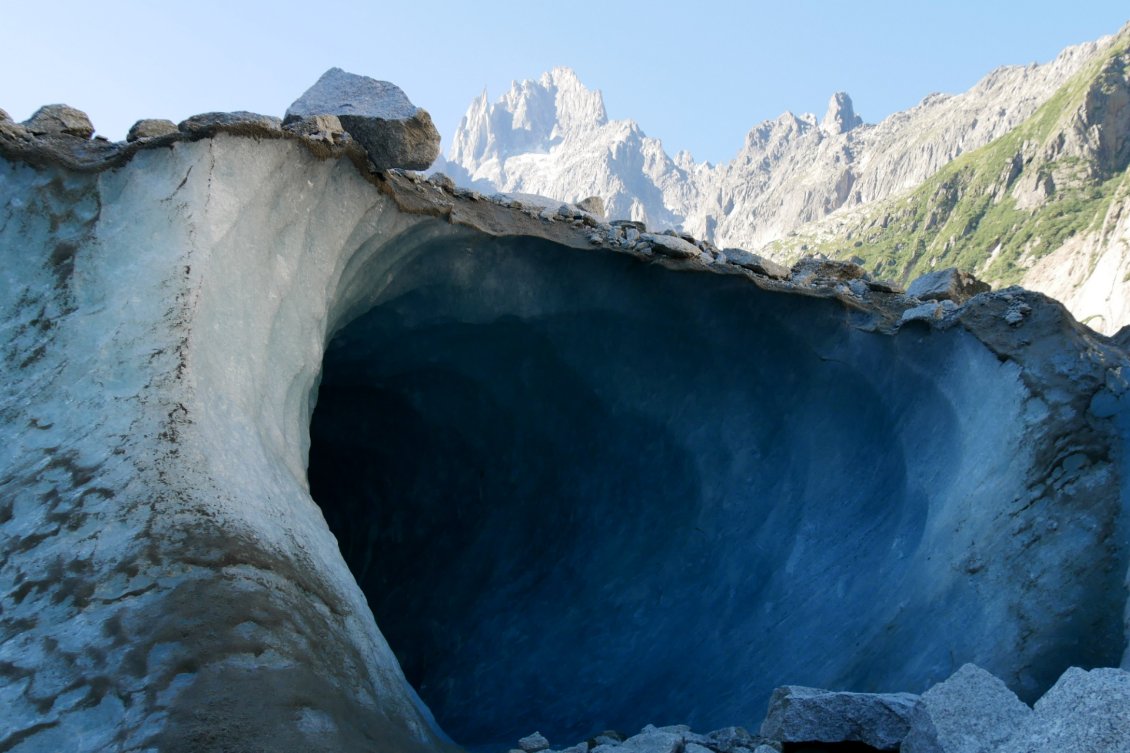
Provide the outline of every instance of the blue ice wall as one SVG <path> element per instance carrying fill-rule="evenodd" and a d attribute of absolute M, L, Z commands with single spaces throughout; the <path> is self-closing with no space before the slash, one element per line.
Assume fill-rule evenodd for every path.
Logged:
<path fill-rule="evenodd" d="M 834 301 L 760 291 L 741 278 L 672 272 L 631 259 L 519 240 L 428 244 L 398 267 L 371 310 L 338 333 L 328 351 L 312 431 L 310 485 L 409 680 L 451 736 L 466 747 L 504 748 L 536 728 L 561 747 L 608 727 L 632 731 L 647 723 L 688 723 L 699 729 L 760 722 L 770 690 L 784 682 L 868 691 L 921 690 L 975 660 L 1031 695 L 1071 664 L 1117 664 L 1121 653 L 1122 572 L 1088 574 L 1064 597 L 1082 606 L 1051 626 L 1019 619 L 1016 604 L 1044 596 L 1008 589 L 1018 562 L 1005 521 L 1033 484 L 1031 452 L 1017 428 L 1040 418 L 1014 364 L 1000 360 L 960 328 L 939 332 L 914 324 L 893 337 L 854 330 L 851 311 Z"/>

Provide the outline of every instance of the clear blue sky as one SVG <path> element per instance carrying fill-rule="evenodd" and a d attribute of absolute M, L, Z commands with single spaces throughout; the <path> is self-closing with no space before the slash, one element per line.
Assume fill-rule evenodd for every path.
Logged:
<path fill-rule="evenodd" d="M 822 113 L 832 91 L 847 90 L 869 123 L 914 104 L 931 91 L 963 91 L 995 66 L 1048 60 L 1065 46 L 1116 32 L 1130 17 L 1127 0 L 888 2 L 869 1 L 687 2 L 494 2 L 490 0 L 370 2 L 195 0 L 190 3 L 101 1 L 39 3 L 0 0 L 0 107 L 22 120 L 40 104 L 64 101 L 88 112 L 100 133 L 117 140 L 140 117 L 182 118 L 203 111 L 243 109 L 278 115 L 327 68 L 335 66 L 398 83 L 415 103 L 430 110 L 444 138 L 444 151 L 469 101 L 486 86 L 493 101 L 516 79 L 535 77 L 555 64 L 574 67 L 586 85 L 603 90 L 611 118 L 633 118 L 672 153 L 686 147 L 698 158 L 719 161 L 733 156 L 751 126 L 787 110 Z"/>

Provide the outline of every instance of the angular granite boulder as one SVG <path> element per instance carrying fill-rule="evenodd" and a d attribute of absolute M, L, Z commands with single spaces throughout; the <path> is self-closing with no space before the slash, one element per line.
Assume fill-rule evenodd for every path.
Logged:
<path fill-rule="evenodd" d="M 347 72 L 339 68 L 332 68 L 287 109 L 284 125 L 320 115 L 336 115 L 343 128 L 365 149 L 377 169 L 397 168 L 423 170 L 430 166 L 439 154 L 440 137 L 427 111 L 413 105 L 401 89 L 394 84 Z"/>
<path fill-rule="evenodd" d="M 881 750 L 896 750 L 910 728 L 908 719 L 919 698 L 910 693 L 878 694 L 840 692 L 797 686 L 784 686 L 775 690 L 771 699 L 767 716 L 761 727 L 761 734 L 765 737 L 789 743 L 816 742 L 830 743 L 859 742 Z"/>
<path fill-rule="evenodd" d="M 1046 751 L 1069 751 L 1073 753 L 1130 753 L 1130 672 L 1114 668 L 1104 668 L 1087 671 L 1071 666 L 1059 680 L 1034 706 L 1034 712 L 1023 730 L 1002 746 L 990 749 L 1002 753 L 1032 753 Z"/>
<path fill-rule="evenodd" d="M 95 129 L 88 117 L 84 112 L 64 104 L 53 104 L 43 106 L 32 115 L 23 125 L 32 135 L 67 135 L 85 139 L 92 137 Z"/>
<path fill-rule="evenodd" d="M 1001 680 L 973 664 L 965 664 L 948 679 L 924 693 L 910 715 L 910 730 L 901 747 L 902 753 L 991 753 L 1019 730 L 1033 713 Z"/>

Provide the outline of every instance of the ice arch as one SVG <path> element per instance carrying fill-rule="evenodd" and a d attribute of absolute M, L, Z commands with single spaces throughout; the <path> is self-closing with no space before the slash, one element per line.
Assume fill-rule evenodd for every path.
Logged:
<path fill-rule="evenodd" d="M 687 272 L 589 247 L 585 231 L 401 180 L 367 179 L 346 160 L 321 160 L 273 132 L 171 139 L 120 162 L 64 168 L 45 156 L 0 162 L 0 319 L 4 325 L 0 530 L 0 688 L 7 711 L 1 744 L 30 750 L 203 749 L 218 743 L 283 751 L 436 750 L 451 746 L 406 681 L 368 606 L 405 610 L 387 621 L 390 636 L 421 635 L 397 650 L 459 742 L 492 742 L 547 714 L 564 734 L 604 722 L 711 720 L 732 709 L 756 724 L 759 693 L 778 681 L 913 690 L 974 659 L 1031 696 L 1067 663 L 1114 663 L 1122 647 L 1125 558 L 1119 355 L 1066 320 L 1060 308 L 1033 300 L 1020 330 L 1001 323 L 1011 300 L 999 295 L 970 306 L 951 329 L 911 323 L 894 335 L 861 331 L 880 315 L 844 292 L 758 283 L 686 262 Z M 325 364 L 314 472 L 340 479 L 317 492 L 330 520 L 346 517 L 361 534 L 374 516 L 414 514 L 383 564 L 413 591 L 407 600 L 358 587 L 307 485 L 308 429 Z M 443 501 L 479 483 L 474 527 L 463 527 Z M 346 479 L 317 457 L 370 457 L 380 473 Z M 484 675 L 482 698 L 467 701 L 468 677 L 505 658 L 515 683 Z M 480 645 L 500 614 L 514 638 L 493 661 Z M 497 574 L 462 556 L 496 550 L 506 543 Z M 364 402 L 376 434 L 350 422 L 346 407 Z M 389 506 L 347 515 L 375 486 Z M 441 558 L 407 550 L 437 540 L 451 541 Z M 434 635 L 462 635 L 471 652 L 454 652 Z M 397 417 L 394 447 L 381 445 L 382 421 Z M 424 614 L 444 621 L 431 637 L 414 619 Z"/>

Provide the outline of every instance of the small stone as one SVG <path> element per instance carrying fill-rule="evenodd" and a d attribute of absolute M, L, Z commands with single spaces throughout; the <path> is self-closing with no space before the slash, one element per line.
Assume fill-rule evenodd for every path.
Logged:
<path fill-rule="evenodd" d="M 605 207 L 603 199 L 598 196 L 590 196 L 578 202 L 577 206 L 584 211 L 601 218 L 605 218 Z"/>
<path fill-rule="evenodd" d="M 821 256 L 807 256 L 796 262 L 790 270 L 790 279 L 798 283 L 809 284 L 815 281 L 846 282 L 855 279 L 862 279 L 866 281 L 869 277 L 864 269 L 858 265 L 851 262 L 831 259 Z"/>
<path fill-rule="evenodd" d="M 600 734 L 596 736 L 589 741 L 592 747 L 599 746 L 613 746 L 618 745 L 623 742 L 624 738 L 622 734 L 614 730 L 606 730 Z"/>
<path fill-rule="evenodd" d="M 622 227 L 626 228 L 631 227 L 640 232 L 645 232 L 647 229 L 645 223 L 637 221 L 620 219 L 611 221 L 610 225 L 617 227 Z"/>
<path fill-rule="evenodd" d="M 455 184 L 453 180 L 445 174 L 441 172 L 434 172 L 428 178 L 428 182 L 446 191 L 453 192 L 455 188 Z M 505 205 L 513 208 L 513 202 L 509 202 Z"/>
<path fill-rule="evenodd" d="M 539 732 L 535 732 L 520 739 L 518 743 L 519 748 L 526 753 L 537 753 L 540 751 L 547 750 L 550 746 L 548 740 Z"/>
<path fill-rule="evenodd" d="M 740 248 L 723 248 L 720 253 L 728 262 L 765 276 L 780 280 L 787 279 L 790 273 L 789 269 L 780 264 Z"/>
<path fill-rule="evenodd" d="M 731 726 L 710 732 L 707 736 L 713 743 L 715 748 L 723 753 L 731 753 L 736 747 L 752 748 L 755 742 L 753 736 L 743 727 L 735 727 Z"/>
<path fill-rule="evenodd" d="M 38 136 L 45 135 L 68 135 L 86 139 L 90 139 L 94 132 L 94 128 L 86 113 L 64 104 L 52 104 L 40 108 L 26 121 L 22 125 L 31 133 Z"/>
<path fill-rule="evenodd" d="M 883 280 L 868 280 L 866 285 L 873 291 L 894 294 L 905 294 L 904 289 L 891 281 Z"/>
<path fill-rule="evenodd" d="M 583 742 L 564 749 L 556 753 L 588 753 L 589 749 L 587 742 Z"/>
<path fill-rule="evenodd" d="M 347 72 L 338 68 L 331 68 L 287 109 L 284 122 L 288 124 L 302 119 L 319 115 L 336 115 L 344 129 L 362 146 L 377 169 L 398 167 L 419 170 L 427 169 L 439 155 L 440 136 L 426 110 L 414 106 L 402 90 L 394 84 Z"/>
<path fill-rule="evenodd" d="M 641 239 L 650 244 L 656 253 L 673 258 L 694 258 L 700 256 L 701 252 L 696 246 L 680 238 L 643 232 Z"/>
<path fill-rule="evenodd" d="M 143 119 L 134 123 L 129 130 L 127 137 L 127 142 L 134 142 L 142 139 L 153 138 L 178 133 L 178 126 L 171 121 L 164 119 Z"/>
<path fill-rule="evenodd" d="M 988 672 L 972 664 L 966 664 L 945 681 L 932 687 L 922 695 L 909 718 L 910 729 L 900 748 L 903 753 L 993 753 L 1027 721 L 1033 712 L 1003 682 Z"/>
<path fill-rule="evenodd" d="M 334 115 L 316 115 L 295 121 L 284 125 L 285 130 L 310 138 L 333 142 L 340 140 L 346 133 L 338 117 Z"/>
<path fill-rule="evenodd" d="M 798 742 L 860 742 L 881 750 L 896 749 L 909 730 L 908 717 L 918 701 L 918 696 L 906 693 L 888 694 L 874 694 L 830 691 L 799 686 L 784 686 L 776 689 L 772 695 L 767 716 L 761 727 L 762 736 L 787 743 Z"/>
<path fill-rule="evenodd" d="M 900 325 L 914 321 L 931 321 L 940 320 L 945 312 L 943 308 L 938 302 L 929 302 L 908 309 L 903 312 L 900 319 Z"/>
<path fill-rule="evenodd" d="M 179 123 L 178 130 L 187 134 L 196 134 L 213 132 L 218 130 L 245 131 L 281 131 L 281 122 L 279 118 L 245 111 L 215 112 L 205 113 L 193 116 Z"/>
<path fill-rule="evenodd" d="M 651 725 L 647 725 L 640 733 L 629 738 L 616 748 L 617 753 L 681 753 L 685 743 L 683 731 L 676 732 L 658 729 Z"/>
<path fill-rule="evenodd" d="M 925 274 L 913 281 L 906 290 L 907 295 L 922 300 L 951 300 L 960 305 L 977 294 L 990 291 L 991 287 L 970 274 L 954 268 L 949 268 Z"/>

